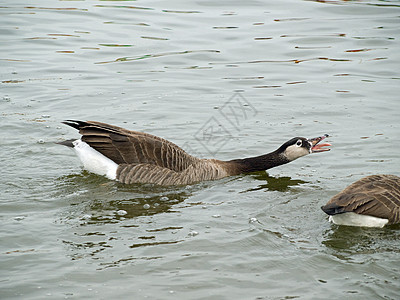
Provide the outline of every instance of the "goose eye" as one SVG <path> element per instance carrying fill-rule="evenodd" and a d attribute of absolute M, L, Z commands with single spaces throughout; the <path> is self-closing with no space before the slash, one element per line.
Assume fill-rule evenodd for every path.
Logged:
<path fill-rule="evenodd" d="M 299 140 L 296 142 L 296 146 L 300 147 L 301 145 L 302 147 L 302 142 L 303 141 Z"/>

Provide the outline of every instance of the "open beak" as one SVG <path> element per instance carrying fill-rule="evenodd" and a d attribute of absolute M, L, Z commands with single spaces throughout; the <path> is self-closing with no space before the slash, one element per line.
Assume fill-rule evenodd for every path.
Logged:
<path fill-rule="evenodd" d="M 314 138 L 308 140 L 311 144 L 311 150 L 310 148 L 311 153 L 315 153 L 329 151 L 331 150 L 328 148 L 324 148 L 322 147 L 330 146 L 332 145 L 328 143 L 318 144 L 327 137 L 330 135 L 326 134 L 323 136 L 322 136 Z"/>

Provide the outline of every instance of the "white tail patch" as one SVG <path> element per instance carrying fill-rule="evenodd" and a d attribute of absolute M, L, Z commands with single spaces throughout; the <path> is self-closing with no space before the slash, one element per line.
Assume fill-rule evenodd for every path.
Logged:
<path fill-rule="evenodd" d="M 116 163 L 91 147 L 85 142 L 84 143 L 81 139 L 73 141 L 74 149 L 83 164 L 84 168 L 90 172 L 100 175 L 106 176 L 108 178 L 114 180 L 116 179 L 116 174 L 118 166 Z"/>
<path fill-rule="evenodd" d="M 329 221 L 333 222 L 334 224 L 341 225 L 353 226 L 370 227 L 378 227 L 382 228 L 383 227 L 388 223 L 388 219 L 385 219 L 371 216 L 367 215 L 363 215 L 352 212 L 346 212 L 348 213 L 335 214 L 337 215 L 332 215 L 329 217 Z"/>

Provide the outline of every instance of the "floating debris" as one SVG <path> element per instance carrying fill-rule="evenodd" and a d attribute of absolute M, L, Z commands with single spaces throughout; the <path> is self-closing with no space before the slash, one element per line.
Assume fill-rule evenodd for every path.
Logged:
<path fill-rule="evenodd" d="M 215 29 L 237 29 L 240 27 L 234 26 L 215 26 L 211 28 Z"/>
<path fill-rule="evenodd" d="M 134 45 L 128 44 L 99 44 L 100 46 L 111 47 L 131 47 Z"/>
<path fill-rule="evenodd" d="M 376 49 L 372 49 L 362 48 L 364 49 L 359 49 L 347 50 L 344 52 L 364 52 L 374 50 Z"/>
<path fill-rule="evenodd" d="M 58 36 L 73 37 L 81 37 L 77 35 L 66 34 L 62 34 L 56 33 L 58 34 L 48 34 L 48 36 Z"/>
<path fill-rule="evenodd" d="M 97 64 L 101 64 L 119 62 L 134 61 L 152 58 L 156 58 L 165 56 L 176 55 L 186 54 L 197 53 L 207 53 L 205 52 L 212 53 L 220 53 L 220 51 L 218 50 L 185 50 L 187 51 L 171 52 L 152 54 L 146 54 L 141 56 L 133 57 L 124 57 L 118 58 L 112 61 L 98 62 L 94 63 Z"/>
<path fill-rule="evenodd" d="M 28 40 L 39 40 L 46 39 L 51 40 L 55 40 L 58 38 L 52 37 L 33 37 L 31 38 L 25 38 Z"/>
<path fill-rule="evenodd" d="M 253 217 L 249 219 L 249 223 L 251 224 L 255 223 L 259 223 L 258 219 L 254 217 Z"/>
<path fill-rule="evenodd" d="M 127 214 L 127 211 L 123 210 L 118 210 L 116 213 L 117 215 L 122 216 Z"/>
<path fill-rule="evenodd" d="M 188 233 L 188 236 L 193 237 L 199 235 L 199 232 L 195 231 L 192 231 Z"/>
<path fill-rule="evenodd" d="M 62 10 L 71 11 L 75 10 L 80 11 L 88 11 L 88 9 L 69 8 L 57 8 L 43 7 L 27 6 L 23 8 L 30 9 L 35 9 L 52 10 Z"/>
<path fill-rule="evenodd" d="M 7 81 L 2 81 L 2 83 L 20 83 L 25 81 L 23 80 L 5 80 Z"/>
<path fill-rule="evenodd" d="M 81 219 L 82 220 L 88 220 L 92 218 L 92 215 L 88 214 L 86 214 L 82 216 Z"/>
<path fill-rule="evenodd" d="M 261 86 L 254 86 L 254 88 L 278 88 L 282 86 L 279 85 L 265 85 Z"/>
<path fill-rule="evenodd" d="M 142 36 L 140 37 L 144 39 L 159 40 L 169 40 L 168 38 L 156 37 L 146 36 Z"/>
<path fill-rule="evenodd" d="M 200 11 L 187 11 L 171 10 L 164 10 L 166 9 L 162 10 L 162 12 L 173 13 L 179 13 L 188 14 L 199 13 L 203 13 Z"/>
<path fill-rule="evenodd" d="M 146 10 L 155 10 L 152 8 L 143 7 L 133 6 L 113 5 L 94 5 L 94 7 L 109 8 L 121 8 L 125 9 L 125 8 L 129 9 Z"/>
<path fill-rule="evenodd" d="M 293 82 L 288 82 L 285 84 L 291 84 L 289 85 L 294 84 L 307 83 L 307 81 L 297 81 Z"/>
<path fill-rule="evenodd" d="M 288 21 L 299 21 L 308 20 L 311 18 L 287 18 L 285 19 L 274 19 L 275 22 Z"/>

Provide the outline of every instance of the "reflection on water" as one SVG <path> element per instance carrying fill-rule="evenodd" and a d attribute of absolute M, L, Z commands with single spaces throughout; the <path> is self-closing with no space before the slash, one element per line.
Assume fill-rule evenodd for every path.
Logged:
<path fill-rule="evenodd" d="M 177 206 L 191 196 L 197 190 L 204 185 L 199 185 L 171 187 L 166 187 L 144 184 L 125 185 L 84 171 L 79 174 L 60 177 L 57 183 L 58 187 L 57 194 L 66 198 L 71 205 L 65 209 L 60 221 L 70 225 L 73 234 L 63 240 L 63 244 L 67 247 L 72 260 L 81 259 L 87 257 L 98 260 L 99 254 L 117 247 L 122 240 L 125 249 L 174 244 L 183 241 L 175 235 L 184 227 L 175 225 L 173 216 L 167 226 L 160 226 L 153 224 L 151 216 L 164 213 L 173 214 L 179 212 Z M 144 257 L 129 256 L 112 262 L 103 262 L 102 267 L 116 266 L 129 261 L 140 259 L 157 259 L 153 257 L 142 256 Z M 109 226 L 118 227 L 120 232 L 118 237 L 115 236 L 116 230 L 110 231 Z M 122 232 L 128 233 L 128 237 L 123 237 Z"/>
<path fill-rule="evenodd" d="M 60 190 L 56 193 L 64 193 L 75 199 L 71 204 L 76 212 L 75 206 L 79 205 L 82 209 L 78 214 L 84 215 L 85 224 L 108 223 L 116 222 L 141 216 L 150 216 L 161 213 L 176 212 L 171 207 L 188 199 L 199 186 L 195 185 L 191 186 L 166 187 L 147 184 L 139 184 L 125 185 L 90 173 L 84 170 L 81 174 L 64 176 L 59 179 Z"/>
<path fill-rule="evenodd" d="M 117 62 L 135 61 L 140 60 L 152 58 L 154 58 L 166 56 L 171 56 L 188 54 L 195 53 L 220 53 L 220 51 L 218 50 L 185 50 L 187 51 L 174 52 L 162 53 L 150 54 L 146 54 L 136 57 L 126 57 L 118 58 L 112 61 L 98 62 L 95 63 L 97 64 L 101 64 Z"/>
<path fill-rule="evenodd" d="M 325 232 L 322 244 L 332 251 L 332 254 L 341 259 L 347 260 L 351 258 L 354 259 L 353 255 L 370 254 L 382 253 L 387 251 L 400 253 L 400 244 L 397 242 L 400 238 L 400 226 L 399 224 L 381 228 L 369 228 L 350 226 L 340 226 L 331 224 L 332 228 Z"/>
<path fill-rule="evenodd" d="M 142 216 L 149 216 L 160 213 L 173 212 L 171 209 L 173 205 L 180 203 L 190 196 L 184 192 L 180 193 L 169 193 L 168 196 L 162 195 L 151 195 L 121 200 L 102 201 L 91 200 L 87 208 L 86 223 L 89 224 L 116 222 L 127 219 Z M 109 210 L 109 215 L 104 213 Z"/>
<path fill-rule="evenodd" d="M 60 177 L 58 192 L 63 194 L 68 200 L 70 205 L 63 214 L 61 221 L 71 225 L 73 236 L 67 239 L 63 239 L 63 243 L 67 246 L 72 260 L 88 257 L 98 260 L 99 254 L 112 249 L 124 240 L 124 248 L 129 249 L 176 244 L 184 241 L 182 235 L 177 235 L 185 226 L 177 226 L 172 215 L 168 217 L 168 222 L 162 226 L 154 225 L 151 216 L 163 214 L 178 214 L 183 207 L 204 204 L 201 202 L 187 203 L 182 207 L 182 203 L 195 193 L 209 187 L 210 183 L 202 183 L 187 186 L 171 187 L 166 187 L 144 184 L 126 185 L 83 171 L 79 174 Z M 264 171 L 252 173 L 250 176 L 257 181 L 263 182 L 255 188 L 249 189 L 239 193 L 252 192 L 262 190 L 284 192 L 291 188 L 308 182 L 288 177 L 273 177 Z M 129 254 L 115 261 L 102 263 L 101 268 L 113 267 L 140 259 L 145 260 L 162 258 L 159 256 L 155 257 L 144 256 L 138 257 L 134 255 Z M 114 237 L 116 232 L 110 232 L 107 226 L 117 226 L 122 230 L 129 231 L 129 238 L 124 237 L 120 231 L 118 237 Z M 235 182 L 239 177 L 226 178 L 226 182 Z M 273 232 L 277 237 L 282 234 L 278 232 Z"/>
<path fill-rule="evenodd" d="M 246 190 L 241 193 L 247 192 L 251 192 L 260 190 L 264 190 L 284 192 L 288 190 L 290 187 L 295 186 L 306 183 L 308 182 L 301 180 L 297 179 L 293 179 L 290 177 L 277 177 L 269 176 L 267 172 L 263 171 L 259 171 L 261 172 L 255 172 L 250 176 L 256 180 L 263 181 L 268 183 L 258 185 L 258 187 Z"/>
<path fill-rule="evenodd" d="M 56 1 L 42 0 L 29 6 L 20 1 L 6 0 L 0 5 L 2 45 L 0 51 L 2 128 L 4 136 L 1 161 L 3 176 L 0 187 L 4 194 L 0 204 L 2 271 L 2 298 L 32 299 L 76 297 L 86 299 L 101 298 L 198 299 L 216 295 L 230 299 L 321 298 L 319 291 L 323 290 L 325 298 L 398 299 L 400 226 L 377 229 L 339 227 L 328 223 L 319 207 L 356 177 L 382 172 L 398 174 L 399 122 L 398 77 L 398 1 L 365 0 L 361 1 L 320 0 L 300 1 Z M 51 145 L 49 141 L 63 140 L 72 133 L 58 123 L 67 118 L 91 119 L 134 128 L 168 138 L 180 145 L 191 140 L 202 124 L 237 90 L 243 91 L 259 113 L 241 125 L 226 148 L 215 156 L 219 159 L 230 159 L 234 152 L 244 156 L 260 152 L 285 136 L 306 135 L 322 131 L 330 131 L 337 142 L 334 150 L 322 158 L 299 163 L 263 172 L 184 187 L 165 188 L 143 185 L 126 186 L 86 172 L 54 180 L 59 176 L 78 173 L 78 163 L 64 150 Z M 367 282 L 362 273 L 378 274 Z M 93 268 L 108 269 L 94 273 Z M 221 128 L 226 125 L 220 117 Z"/>
<path fill-rule="evenodd" d="M 159 195 L 149 194 L 143 197 L 139 197 L 123 200 L 111 200 L 105 204 L 103 201 L 99 202 L 94 201 L 90 205 L 90 211 L 93 213 L 93 217 L 89 220 L 95 223 L 97 222 L 101 222 L 101 219 L 95 217 L 94 215 L 98 212 L 101 217 L 103 214 L 104 210 L 112 210 L 116 211 L 114 219 L 117 220 L 137 217 L 140 216 L 149 216 L 160 213 L 173 212 L 171 209 L 173 205 L 182 202 L 190 196 L 190 194 L 184 191 L 180 192 L 163 193 Z"/>

